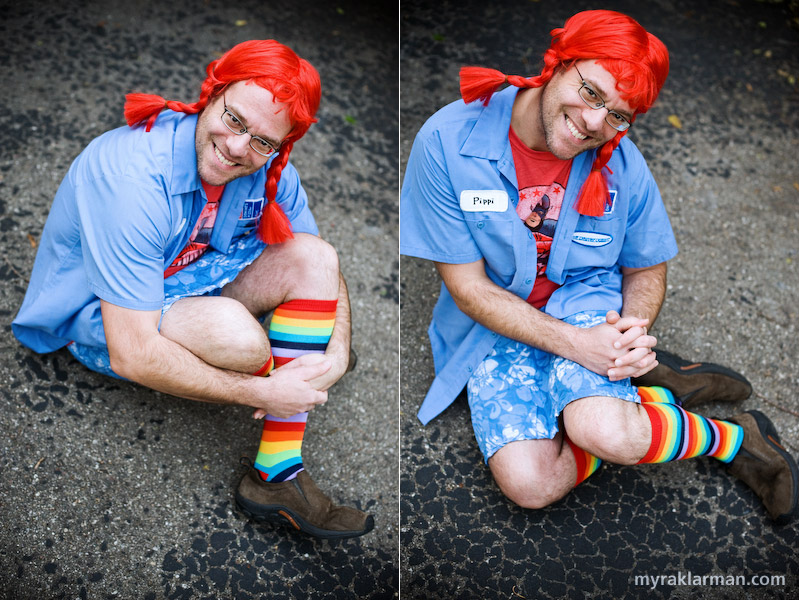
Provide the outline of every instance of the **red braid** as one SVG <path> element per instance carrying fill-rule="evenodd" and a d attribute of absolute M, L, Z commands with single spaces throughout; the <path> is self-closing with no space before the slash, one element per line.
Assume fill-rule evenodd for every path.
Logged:
<path fill-rule="evenodd" d="M 279 153 L 273 160 L 267 172 L 265 195 L 267 202 L 258 229 L 258 236 L 267 243 L 280 243 L 293 237 L 290 222 L 276 202 L 277 187 L 282 171 L 286 165 L 295 142 L 302 137 L 316 120 L 315 115 L 321 99 L 321 86 L 318 73 L 311 64 L 299 57 L 288 47 L 273 40 L 251 40 L 235 46 L 218 59 L 211 62 L 206 69 L 207 77 L 202 83 L 200 97 L 196 103 L 188 104 L 176 101 L 168 101 L 158 95 L 144 94 L 127 94 L 124 112 L 127 123 L 132 127 L 143 125 L 148 132 L 164 108 L 188 114 L 195 114 L 203 110 L 210 100 L 219 95 L 229 85 L 238 81 L 252 82 L 271 92 L 275 101 L 287 105 L 292 128 L 282 143 Z"/>
<path fill-rule="evenodd" d="M 168 108 L 173 111 L 194 114 L 199 112 L 198 103 L 191 105 L 176 101 L 168 101 L 159 95 L 136 93 L 126 94 L 126 101 L 124 107 L 124 112 L 125 118 L 129 126 L 134 127 L 143 124 L 147 125 L 145 130 L 149 132 L 157 117 L 163 109 Z"/>
<path fill-rule="evenodd" d="M 654 102 L 667 76 L 669 68 L 668 51 L 660 40 L 648 32 L 629 16 L 614 11 L 594 10 L 579 12 L 567 20 L 563 27 L 551 30 L 551 44 L 543 58 L 544 66 L 539 76 L 527 78 L 504 74 L 497 70 L 478 67 L 465 67 L 461 69 L 461 94 L 466 103 L 480 99 L 487 106 L 492 95 L 506 82 L 520 88 L 533 88 L 545 86 L 559 68 L 568 68 L 578 60 L 595 60 L 616 79 L 621 98 L 636 108 L 632 119 L 648 110 Z M 602 216 L 609 194 L 604 170 L 611 156 L 623 137 L 623 131 L 598 149 L 591 171 L 582 188 L 576 208 L 582 214 L 589 216 Z"/>
<path fill-rule="evenodd" d="M 283 169 L 286 166 L 293 142 L 289 141 L 282 145 L 280 151 L 268 168 L 265 189 L 266 204 L 262 218 L 258 226 L 258 234 L 260 239 L 268 244 L 276 244 L 294 238 L 289 220 L 276 201 L 278 183 Z"/>
<path fill-rule="evenodd" d="M 575 209 L 582 215 L 598 217 L 603 215 L 609 196 L 607 181 L 604 170 L 610 170 L 606 165 L 617 146 L 626 132 L 619 132 L 614 138 L 607 142 L 598 149 L 590 173 L 583 185 Z"/>

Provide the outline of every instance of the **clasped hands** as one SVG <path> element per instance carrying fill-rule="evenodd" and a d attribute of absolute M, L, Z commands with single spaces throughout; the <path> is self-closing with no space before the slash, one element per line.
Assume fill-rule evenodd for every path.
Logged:
<path fill-rule="evenodd" d="M 324 354 L 306 354 L 291 361 L 280 368 L 273 371 L 264 383 L 271 388 L 269 408 L 256 408 L 253 413 L 253 418 L 260 419 L 269 414 L 274 416 L 286 418 L 302 412 L 311 411 L 315 406 L 326 403 L 328 397 L 327 390 L 345 373 L 348 361 L 343 358 L 331 357 Z"/>
<path fill-rule="evenodd" d="M 656 337 L 647 334 L 649 319 L 634 317 L 621 317 L 617 311 L 608 311 L 605 323 L 584 330 L 589 337 L 585 346 L 585 361 L 580 361 L 585 367 L 599 374 L 607 376 L 611 381 L 618 381 L 630 377 L 639 377 L 657 366 L 656 356 L 653 349 L 657 342 Z"/>

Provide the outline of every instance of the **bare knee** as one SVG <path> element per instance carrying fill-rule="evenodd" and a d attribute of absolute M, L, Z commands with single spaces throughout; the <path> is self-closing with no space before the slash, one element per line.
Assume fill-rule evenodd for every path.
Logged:
<path fill-rule="evenodd" d="M 503 494 L 516 504 L 524 508 L 540 509 L 550 505 L 564 497 L 572 488 L 575 476 L 569 469 L 569 463 L 562 458 L 560 436 L 555 440 L 532 440 L 513 442 L 500 449 L 488 462 L 496 482 Z"/>
<path fill-rule="evenodd" d="M 579 447 L 600 458 L 616 464 L 636 464 L 645 454 L 649 444 L 650 434 L 648 422 L 639 405 L 614 398 L 582 399 L 567 406 L 564 412 L 564 423 L 570 439 Z"/>
<path fill-rule="evenodd" d="M 260 323 L 256 320 L 244 305 L 234 299 L 223 297 L 190 297 L 176 302 L 163 317 L 160 334 L 181 345 L 206 362 L 218 367 L 250 374 L 260 369 L 267 361 L 271 351 L 267 335 Z"/>
<path fill-rule="evenodd" d="M 311 234 L 296 234 L 294 240 L 284 245 L 280 250 L 279 260 L 287 266 L 294 269 L 298 272 L 306 272 L 317 276 L 322 272 L 332 272 L 338 275 L 339 269 L 339 262 L 337 252 L 333 246 L 319 237 Z"/>
<path fill-rule="evenodd" d="M 542 509 L 556 502 L 565 496 L 571 488 L 560 483 L 554 473 L 551 477 L 527 474 L 523 479 L 511 481 L 495 479 L 503 494 L 510 500 L 522 508 L 535 509 Z"/>

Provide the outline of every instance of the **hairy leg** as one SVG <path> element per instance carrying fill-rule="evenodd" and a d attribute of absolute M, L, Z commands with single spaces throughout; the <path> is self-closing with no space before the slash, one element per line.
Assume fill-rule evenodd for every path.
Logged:
<path fill-rule="evenodd" d="M 176 302 L 163 316 L 160 329 L 161 335 L 179 344 L 207 363 L 217 367 L 244 373 L 251 373 L 259 369 L 270 356 L 270 347 L 266 332 L 244 305 L 234 299 L 222 297 L 202 297 L 184 298 Z"/>
<path fill-rule="evenodd" d="M 309 299 L 332 300 L 339 297 L 339 267 L 337 254 L 334 248 L 319 237 L 308 234 L 295 234 L 295 238 L 281 244 L 268 246 L 258 258 L 222 289 L 222 296 L 237 299 L 255 316 L 260 316 L 272 310 L 280 304 L 293 299 Z"/>
<path fill-rule="evenodd" d="M 577 475 L 577 470 L 573 453 L 563 439 L 563 435 L 559 432 L 553 439 L 525 440 L 511 442 L 500 449 L 489 459 L 488 465 L 501 491 L 511 500 L 522 507 L 538 509 L 550 505 L 563 497 L 573 488 Z"/>
<path fill-rule="evenodd" d="M 570 438 L 576 445 L 601 459 L 612 463 L 629 465 L 638 463 L 646 454 L 651 444 L 652 432 L 650 420 L 644 408 L 639 404 L 609 397 L 586 397 L 568 404 L 563 412 L 564 424 Z"/>
<path fill-rule="evenodd" d="M 316 236 L 297 233 L 294 239 L 282 244 L 268 246 L 258 258 L 222 289 L 221 296 L 183 298 L 175 303 L 164 315 L 161 324 L 161 334 L 178 343 L 206 362 L 218 367 L 248 373 L 255 373 L 270 357 L 270 345 L 261 323 L 256 319 L 287 300 L 299 298 L 336 299 L 339 292 L 339 275 L 337 254 L 331 246 Z"/>

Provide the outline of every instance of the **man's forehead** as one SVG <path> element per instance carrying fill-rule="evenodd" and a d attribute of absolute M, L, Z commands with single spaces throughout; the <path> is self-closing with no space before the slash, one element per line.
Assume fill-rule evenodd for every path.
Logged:
<path fill-rule="evenodd" d="M 250 80 L 236 82 L 228 86 L 224 94 L 224 101 L 227 106 L 247 127 L 264 128 L 264 131 L 255 131 L 256 134 L 272 142 L 276 132 L 269 136 L 267 130 L 275 127 L 291 129 L 291 125 L 287 106 L 275 100 L 272 92 Z M 281 138 L 288 134 L 288 130 Z"/>
<path fill-rule="evenodd" d="M 614 75 L 594 59 L 585 59 L 580 61 L 578 67 L 582 76 L 588 83 L 592 84 L 594 91 L 601 95 L 604 101 L 612 106 L 617 112 L 624 113 L 628 116 L 634 115 L 635 109 L 622 98 L 617 86 L 617 81 Z"/>

